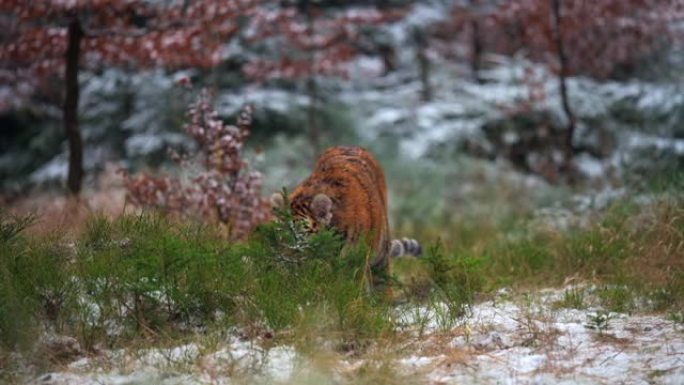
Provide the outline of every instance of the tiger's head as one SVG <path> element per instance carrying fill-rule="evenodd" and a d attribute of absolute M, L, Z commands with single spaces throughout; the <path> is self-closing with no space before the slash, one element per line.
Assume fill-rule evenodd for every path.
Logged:
<path fill-rule="evenodd" d="M 290 202 L 290 206 L 294 219 L 303 223 L 307 233 L 316 233 L 321 229 L 330 226 L 333 214 L 332 209 L 333 203 L 331 198 L 327 194 L 319 193 L 312 197 L 308 196 L 300 196 L 296 199 Z M 282 208 L 285 203 L 282 194 L 278 193 L 274 193 L 271 197 L 271 204 L 273 208 Z"/>

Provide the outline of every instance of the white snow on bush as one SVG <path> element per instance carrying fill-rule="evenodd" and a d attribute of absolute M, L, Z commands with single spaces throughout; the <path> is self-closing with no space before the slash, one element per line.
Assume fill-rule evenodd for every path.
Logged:
<path fill-rule="evenodd" d="M 216 103 L 218 110 L 221 115 L 236 115 L 246 104 L 253 104 L 257 110 L 272 110 L 284 114 L 290 113 L 297 108 L 304 106 L 308 106 L 309 101 L 308 97 L 300 94 L 277 89 L 249 88 L 237 93 L 223 93 L 217 96 Z"/>
<path fill-rule="evenodd" d="M 639 149 L 650 148 L 663 151 L 670 151 L 679 156 L 684 155 L 684 139 L 671 139 L 643 134 L 633 133 L 627 137 L 627 146 L 631 149 Z"/>

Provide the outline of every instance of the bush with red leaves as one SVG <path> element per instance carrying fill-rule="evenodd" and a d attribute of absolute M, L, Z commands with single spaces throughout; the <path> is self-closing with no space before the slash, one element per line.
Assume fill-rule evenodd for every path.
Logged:
<path fill-rule="evenodd" d="M 128 191 L 126 200 L 138 207 L 159 209 L 184 216 L 216 219 L 227 226 L 231 239 L 242 239 L 252 231 L 256 225 L 269 219 L 270 215 L 269 203 L 261 197 L 261 173 L 250 169 L 248 162 L 244 160 L 242 151 L 250 130 L 253 110 L 252 106 L 246 106 L 240 114 L 235 125 L 226 125 L 219 117 L 213 106 L 210 94 L 205 89 L 199 96 L 196 102 L 190 105 L 187 115 L 189 122 L 183 127 L 198 145 L 197 162 L 173 153 L 172 157 L 177 161 L 182 169 L 192 175 L 185 184 L 181 179 L 165 176 L 154 176 L 148 173 L 142 173 L 132 176 L 123 171 L 124 183 Z"/>

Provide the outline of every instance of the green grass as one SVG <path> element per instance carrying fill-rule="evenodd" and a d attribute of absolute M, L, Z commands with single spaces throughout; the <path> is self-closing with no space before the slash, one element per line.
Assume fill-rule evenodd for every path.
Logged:
<path fill-rule="evenodd" d="M 595 215 L 588 227 L 571 230 L 565 233 L 549 232 L 534 235 L 534 247 L 547 257 L 541 261 L 528 251 L 514 252 L 515 257 L 510 260 L 523 267 L 516 269 L 513 263 L 508 267 L 504 263 L 498 270 L 499 274 L 515 274 L 516 270 L 527 269 L 526 274 L 516 276 L 518 282 L 531 281 L 537 283 L 537 278 L 552 284 L 558 284 L 568 277 L 574 276 L 611 285 L 604 296 L 610 307 L 617 311 L 628 311 L 630 298 L 634 295 L 664 295 L 675 304 L 682 304 L 683 277 L 684 239 L 684 201 L 676 199 L 665 199 L 639 207 L 629 201 L 618 202 L 599 215 Z M 511 250 L 515 250 L 515 244 L 529 241 L 523 240 L 507 246 Z"/>
<path fill-rule="evenodd" d="M 563 295 L 563 298 L 553 303 L 553 307 L 557 309 L 561 308 L 578 309 L 585 309 L 587 306 L 584 290 L 581 288 L 573 287 L 575 288 L 566 289 Z"/>
<path fill-rule="evenodd" d="M 157 214 L 127 215 L 114 219 L 94 215 L 75 238 L 60 232 L 41 234 L 24 231 L 35 219 L 2 215 L 0 234 L 0 360 L 13 350 L 36 356 L 35 344 L 45 329 L 77 338 L 86 353 L 101 348 L 160 345 L 195 339 L 199 329 L 204 337 L 212 331 L 239 330 L 251 338 L 267 332 L 305 352 L 325 338 L 336 351 L 359 350 L 401 337 L 395 300 L 402 300 L 401 311 L 415 314 L 418 325 L 429 323 L 418 309 L 431 309 L 439 329 L 447 331 L 459 323 L 468 306 L 502 286 L 529 289 L 563 285 L 567 278 L 593 284 L 595 290 L 570 289 L 554 307 L 583 308 L 594 298 L 608 312 L 658 311 L 679 315 L 684 307 L 684 200 L 669 195 L 640 206 L 628 198 L 592 215 L 589 225 L 561 231 L 535 224 L 527 215 L 499 220 L 483 216 L 468 221 L 440 222 L 441 229 L 423 229 L 423 234 L 453 234 L 455 238 L 428 243 L 423 258 L 395 260 L 393 272 L 394 299 L 369 288 L 365 267 L 368 250 L 361 246 L 347 246 L 332 232 L 321 232 L 308 238 L 287 213 L 280 213 L 280 220 L 262 226 L 244 243 L 228 243 L 213 225 L 183 222 Z"/>
<path fill-rule="evenodd" d="M 612 311 L 622 312 L 681 309 L 684 304 L 684 199 L 679 193 L 652 197 L 651 203 L 639 204 L 631 198 L 620 199 L 602 211 L 589 214 L 586 226 L 572 226 L 564 230 L 538 224 L 525 215 L 515 218 L 504 217 L 499 220 L 484 216 L 462 218 L 438 232 L 452 234 L 447 255 L 452 264 L 462 257 L 475 263 L 476 269 L 459 269 L 470 272 L 469 280 L 475 283 L 475 294 L 485 294 L 505 285 L 524 289 L 561 286 L 569 279 L 598 284 L 600 288 L 596 293 L 602 306 Z M 567 293 L 561 307 L 579 307 L 582 301 L 576 293 Z M 452 277 L 448 282 L 464 282 L 464 277 Z M 429 279 L 438 279 L 439 275 L 431 274 Z M 404 266 L 403 271 L 413 268 Z"/>
<path fill-rule="evenodd" d="M 393 334 L 395 329 L 392 303 L 381 292 L 371 292 L 365 267 L 368 250 L 361 246 L 343 246 L 342 240 L 332 232 L 324 231 L 310 237 L 287 215 L 272 223 L 262 226 L 244 243 L 228 243 L 210 226 L 197 223 L 182 223 L 154 213 L 136 216 L 126 215 L 113 220 L 100 216 L 92 217 L 74 242 L 61 234 L 29 235 L 21 234 L 26 219 L 6 217 L 3 223 L 11 228 L 3 238 L 0 266 L 0 275 L 4 278 L 0 284 L 0 332 L 2 347 L 9 350 L 29 350 L 45 328 L 77 338 L 86 352 L 97 347 L 124 347 L 137 343 L 156 343 L 189 335 L 187 325 L 214 328 L 237 327 L 257 335 L 265 330 L 282 331 L 300 331 L 298 338 L 315 338 L 311 334 L 333 336 L 340 346 L 352 343 L 360 346 L 371 340 Z M 457 309 L 472 295 L 458 292 L 464 285 L 452 287 L 440 281 L 440 299 L 450 301 Z M 460 265 L 449 266 L 450 271 L 458 270 Z"/>

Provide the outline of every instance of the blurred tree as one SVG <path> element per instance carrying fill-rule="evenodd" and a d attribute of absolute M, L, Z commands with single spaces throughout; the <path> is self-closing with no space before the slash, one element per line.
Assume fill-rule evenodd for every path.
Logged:
<path fill-rule="evenodd" d="M 554 0 L 521 0 L 513 2 L 502 2 L 493 17 L 501 30 L 520 30 L 520 41 L 515 44 L 511 41 L 505 42 L 496 48 L 502 51 L 512 53 L 523 48 L 531 59 L 549 64 L 558 71 L 557 30 L 561 37 L 567 56 L 567 67 L 568 75 L 582 74 L 602 79 L 618 76 L 621 68 L 633 67 L 644 57 L 654 53 L 667 46 L 671 40 L 673 24 L 667 21 L 682 17 L 684 3 L 680 0 L 600 0 L 589 2 L 581 0 L 559 0 L 557 4 Z"/>
<path fill-rule="evenodd" d="M 11 84 L 16 91 L 10 95 L 27 95 L 50 80 L 59 79 L 64 84 L 63 107 L 63 124 L 69 147 L 69 163 L 67 185 L 70 192 L 76 195 L 80 192 L 84 172 L 82 140 L 78 122 L 79 89 L 78 78 L 80 69 L 97 70 L 107 66 L 130 68 L 160 67 L 169 68 L 214 66 L 221 61 L 224 44 L 238 29 L 239 16 L 248 14 L 257 0 L 207 0 L 160 2 L 140 0 L 47 0 L 37 1 L 15 0 L 0 0 L 0 19 L 6 31 L 0 39 L 0 79 Z M 18 102 L 4 100 L 0 105 L 5 107 Z"/>
<path fill-rule="evenodd" d="M 483 63 L 482 57 L 489 45 L 494 45 L 490 41 L 495 27 L 491 18 L 498 5 L 499 0 L 463 0 L 455 2 L 451 9 L 450 14 L 446 21 L 435 24 L 430 32 L 433 43 L 441 47 L 441 51 L 447 56 L 454 56 L 455 51 L 459 51 L 453 46 L 453 42 L 459 42 L 465 47 L 466 55 L 472 78 L 476 83 L 483 83 L 480 73 Z M 437 44 L 440 40 L 450 44 L 446 47 L 441 44 Z"/>
<path fill-rule="evenodd" d="M 293 1 L 267 2 L 257 9 L 250 28 L 249 42 L 258 43 L 271 49 L 264 49 L 262 57 L 252 61 L 245 66 L 244 71 L 249 78 L 259 81 L 278 79 L 304 81 L 309 100 L 307 130 L 310 143 L 315 157 L 320 150 L 320 131 L 316 118 L 319 95 L 317 77 L 344 77 L 346 65 L 359 53 L 355 46 L 361 27 L 380 24 L 396 18 L 399 13 L 396 9 L 380 10 L 374 6 L 344 7 L 336 6 L 325 1 L 297 0 Z"/>
<path fill-rule="evenodd" d="M 502 2 L 493 17 L 501 31 L 519 31 L 507 46 L 500 44 L 497 48 L 511 53 L 522 48 L 531 59 L 544 63 L 558 76 L 561 104 L 567 119 L 564 149 L 564 166 L 566 170 L 571 169 L 574 152 L 573 139 L 576 118 L 569 101 L 566 78 L 572 75 L 583 74 L 602 79 L 614 76 L 618 70 L 634 66 L 644 57 L 652 54 L 669 43 L 671 23 L 666 20 L 678 12 L 681 16 L 682 0 L 600 0 L 589 2 L 582 0 L 520 0 L 512 2 Z"/>
<path fill-rule="evenodd" d="M 470 61 L 471 73 L 473 78 L 478 84 L 483 82 L 480 76 L 481 60 L 482 54 L 484 49 L 482 35 L 480 18 L 478 6 L 479 6 L 479 0 L 469 0 L 470 7 L 473 11 L 469 21 L 471 38 Z"/>

